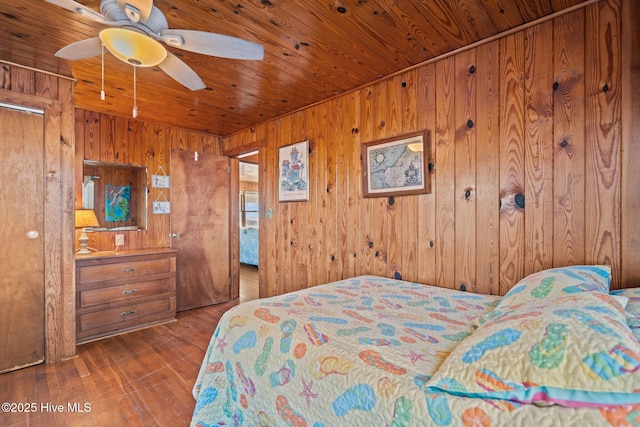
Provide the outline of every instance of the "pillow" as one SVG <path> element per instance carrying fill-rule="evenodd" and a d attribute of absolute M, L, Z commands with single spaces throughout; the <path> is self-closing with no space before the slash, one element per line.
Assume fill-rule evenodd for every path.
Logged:
<path fill-rule="evenodd" d="M 570 407 L 590 407 L 640 404 L 640 344 L 633 336 L 625 320 L 623 309 L 616 299 L 603 291 L 570 293 L 554 292 L 555 295 L 518 303 L 516 308 L 508 307 L 498 316 L 488 320 L 454 349 L 426 385 L 427 392 L 444 392 L 461 396 L 505 400 L 542 405 L 558 405 Z M 576 285 L 584 283 L 583 278 L 575 277 Z M 563 282 L 565 288 L 571 284 Z"/>
<path fill-rule="evenodd" d="M 504 295 L 495 309 L 476 319 L 476 325 L 481 325 L 503 314 L 508 310 L 516 309 L 521 305 L 532 300 L 545 299 L 582 292 L 590 292 L 609 293 L 611 270 L 610 266 L 584 265 L 548 269 L 530 275 L 522 279 Z"/>
<path fill-rule="evenodd" d="M 618 297 L 628 297 L 628 303 L 625 310 L 625 315 L 628 323 L 632 328 L 636 328 L 640 327 L 640 288 L 630 288 L 626 289 L 622 289 L 616 290 L 611 292 L 611 295 Z"/>

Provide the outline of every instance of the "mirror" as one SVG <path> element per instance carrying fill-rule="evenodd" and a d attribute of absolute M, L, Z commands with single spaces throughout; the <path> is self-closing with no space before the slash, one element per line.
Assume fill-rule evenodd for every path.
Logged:
<path fill-rule="evenodd" d="M 100 224 L 92 231 L 108 231 L 145 230 L 147 226 L 148 190 L 147 185 L 148 181 L 147 168 L 142 166 L 127 165 L 89 160 L 83 160 L 82 209 L 93 209 Z"/>

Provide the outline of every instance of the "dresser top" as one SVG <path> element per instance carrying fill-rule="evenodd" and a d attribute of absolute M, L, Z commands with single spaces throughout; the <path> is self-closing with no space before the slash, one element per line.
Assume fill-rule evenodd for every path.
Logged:
<path fill-rule="evenodd" d="M 177 249 L 167 248 L 149 248 L 145 249 L 126 250 L 110 251 L 106 251 L 92 252 L 91 254 L 81 255 L 75 254 L 76 261 L 121 258 L 125 258 L 135 256 L 147 255 L 162 254 L 173 254 L 177 253 Z"/>

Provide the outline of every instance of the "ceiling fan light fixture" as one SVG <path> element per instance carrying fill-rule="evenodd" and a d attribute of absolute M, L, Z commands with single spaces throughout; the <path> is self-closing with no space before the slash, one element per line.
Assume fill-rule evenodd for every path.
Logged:
<path fill-rule="evenodd" d="M 167 51 L 159 42 L 143 34 L 122 28 L 110 28 L 102 30 L 98 36 L 109 52 L 124 62 L 135 66 L 148 67 L 152 67 L 157 65 L 164 61 L 167 56 Z"/>

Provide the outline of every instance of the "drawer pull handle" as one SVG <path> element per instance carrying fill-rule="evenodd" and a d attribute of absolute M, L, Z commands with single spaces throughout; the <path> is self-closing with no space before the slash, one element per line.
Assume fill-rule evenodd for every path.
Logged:
<path fill-rule="evenodd" d="M 126 295 L 130 295 L 135 293 L 138 291 L 135 289 L 128 289 L 130 290 L 126 290 L 122 291 L 122 294 Z"/>
<path fill-rule="evenodd" d="M 121 313 L 121 315 L 126 317 L 127 316 L 132 315 L 136 313 L 136 310 L 135 309 L 133 310 L 126 311 Z"/>
<path fill-rule="evenodd" d="M 124 273 L 132 272 L 136 270 L 136 268 L 132 267 L 130 268 L 123 268 L 121 271 Z"/>

